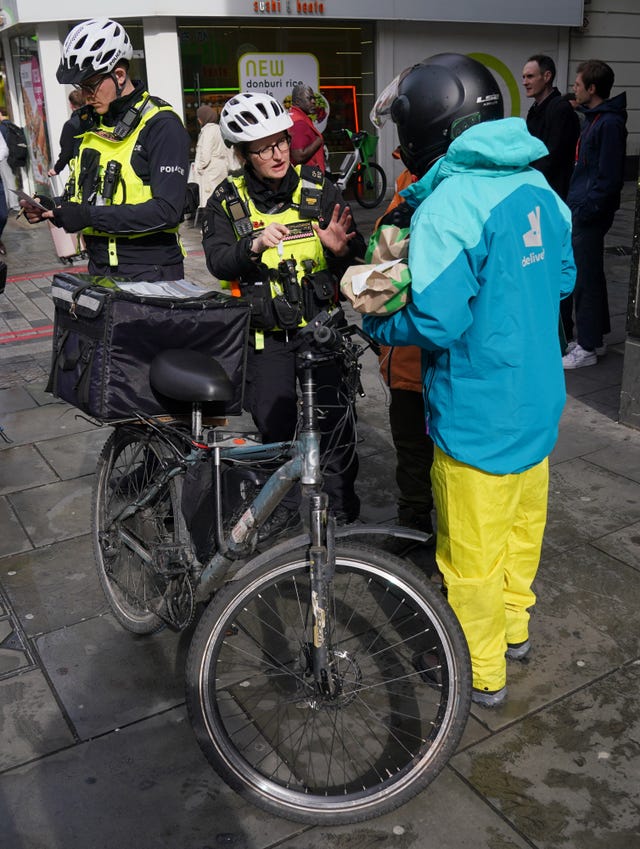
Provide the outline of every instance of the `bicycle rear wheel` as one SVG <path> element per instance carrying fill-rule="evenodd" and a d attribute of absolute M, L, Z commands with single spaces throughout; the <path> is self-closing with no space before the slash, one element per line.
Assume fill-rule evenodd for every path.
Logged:
<path fill-rule="evenodd" d="M 387 179 L 384 170 L 376 162 L 369 162 L 368 167 L 359 162 L 354 179 L 355 181 L 355 197 L 358 203 L 364 208 L 374 208 L 380 204 L 385 195 L 387 184 Z"/>
<path fill-rule="evenodd" d="M 441 770 L 457 748 L 469 713 L 472 674 L 466 643 L 456 618 L 442 596 L 412 567 L 383 552 L 361 546 L 336 550 L 336 573 L 330 591 L 331 671 L 339 692 L 333 699 L 317 694 L 312 669 L 312 613 L 308 563 L 304 552 L 294 552 L 225 587 L 208 606 L 194 635 L 187 662 L 187 706 L 200 748 L 219 775 L 246 799 L 272 813 L 305 823 L 338 824 L 362 821 L 395 809 L 424 788 Z M 425 684 L 417 660 L 427 652 L 436 652 L 440 661 L 440 685 Z"/>
<path fill-rule="evenodd" d="M 94 551 L 99 579 L 108 602 L 116 618 L 125 629 L 138 634 L 154 633 L 164 627 L 164 621 L 154 612 L 153 605 L 159 603 L 167 588 L 167 579 L 157 566 L 158 546 L 178 546 L 183 535 L 180 501 L 180 478 L 173 478 L 161 488 L 148 504 L 125 519 L 117 518 L 121 511 L 153 486 L 163 464 L 169 457 L 169 449 L 156 435 L 142 426 L 124 426 L 114 428 L 99 457 L 93 496 L 92 525 Z"/>

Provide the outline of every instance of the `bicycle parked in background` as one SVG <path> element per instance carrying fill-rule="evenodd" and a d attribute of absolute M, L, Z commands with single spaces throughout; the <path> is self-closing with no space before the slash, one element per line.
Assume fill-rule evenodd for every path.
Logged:
<path fill-rule="evenodd" d="M 231 400 L 234 391 L 223 369 L 210 356 L 191 350 L 166 350 L 154 358 L 149 378 L 156 392 L 193 403 L 191 426 L 170 417 L 134 419 L 116 424 L 99 459 L 93 506 L 93 537 L 99 576 L 105 595 L 119 623 L 136 634 L 151 633 L 165 626 L 182 631 L 194 622 L 197 603 L 207 604 L 197 624 L 188 655 L 186 675 L 188 713 L 200 747 L 215 770 L 238 793 L 271 813 L 309 824 L 341 824 L 360 821 L 391 811 L 421 791 L 441 770 L 459 745 L 469 711 L 472 673 L 464 636 L 442 593 L 414 566 L 384 551 L 382 534 L 424 539 L 418 532 L 374 526 L 336 527 L 322 483 L 316 368 L 332 359 L 342 364 L 344 390 L 351 410 L 360 386 L 361 330 L 354 326 L 340 330 L 325 313 L 300 334 L 304 342 L 298 353 L 303 372 L 299 428 L 292 443 L 266 444 L 203 422 L 201 404 Z M 294 483 L 301 484 L 305 532 L 256 553 L 258 530 Z M 211 533 L 195 541 L 182 508 L 189 490 L 198 482 L 205 483 L 202 507 Z M 419 660 L 427 655 L 437 658 L 437 668 L 426 678 Z"/>
<path fill-rule="evenodd" d="M 326 176 L 339 187 L 343 193 L 351 184 L 356 201 L 364 208 L 374 208 L 380 204 L 385 196 L 387 185 L 387 177 L 382 167 L 372 160 L 378 143 L 378 137 L 363 131 L 355 133 L 345 128 L 346 133 L 354 146 L 354 150 L 347 153 L 344 157 L 337 172 L 327 171 Z"/>

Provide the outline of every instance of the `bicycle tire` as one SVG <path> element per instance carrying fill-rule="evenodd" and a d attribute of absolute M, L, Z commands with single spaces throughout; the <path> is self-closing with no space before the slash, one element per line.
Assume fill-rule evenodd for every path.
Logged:
<path fill-rule="evenodd" d="M 356 201 L 364 208 L 371 209 L 379 205 L 385 196 L 387 185 L 387 180 L 386 175 L 381 166 L 374 162 L 370 161 L 368 167 L 372 180 L 367 179 L 367 168 L 361 163 L 359 163 L 354 178 L 354 193 Z"/>
<path fill-rule="evenodd" d="M 336 553 L 336 573 L 331 585 L 332 657 L 335 680 L 341 683 L 340 695 L 333 701 L 315 695 L 309 657 L 311 608 L 308 565 L 305 552 L 293 552 L 226 586 L 210 603 L 198 625 L 188 655 L 186 674 L 188 713 L 200 747 L 215 771 L 241 796 L 270 813 L 303 823 L 338 825 L 363 821 L 396 809 L 426 787 L 454 754 L 464 730 L 470 709 L 471 669 L 465 637 L 443 596 L 412 566 L 374 548 L 340 546 Z M 415 659 L 421 652 L 435 648 L 441 655 L 442 681 L 440 688 L 424 682 Z"/>
<path fill-rule="evenodd" d="M 138 634 L 149 634 L 161 630 L 165 623 L 152 609 L 153 603 L 161 598 L 167 586 L 166 581 L 140 553 L 152 556 L 154 546 L 178 544 L 184 533 L 180 508 L 180 477 L 171 479 L 157 495 L 152 503 L 124 521 L 113 522 L 113 515 L 151 484 L 161 461 L 169 456 L 169 449 L 156 435 L 140 426 L 121 426 L 114 429 L 104 446 L 98 461 L 92 507 L 92 533 L 97 572 L 104 594 L 115 617 L 126 630 Z"/>

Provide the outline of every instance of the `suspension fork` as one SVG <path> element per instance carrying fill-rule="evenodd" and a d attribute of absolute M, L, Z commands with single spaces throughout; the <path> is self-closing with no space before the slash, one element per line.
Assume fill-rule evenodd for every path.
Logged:
<path fill-rule="evenodd" d="M 330 608 L 330 590 L 335 570 L 335 550 L 334 535 L 335 519 L 328 515 L 328 496 L 323 492 L 310 495 L 311 545 L 308 552 L 309 560 L 310 584 L 313 625 L 313 647 L 312 654 L 314 679 L 318 690 L 321 695 L 335 698 L 339 693 L 338 681 L 332 673 L 331 643 L 332 615 Z"/>
<path fill-rule="evenodd" d="M 314 368 L 310 367 L 304 370 L 301 381 L 302 389 L 302 416 L 301 439 L 303 447 L 303 472 L 301 478 L 302 490 L 309 498 L 309 526 L 311 541 L 308 553 L 309 559 L 311 602 L 313 621 L 313 641 L 312 658 L 314 679 L 319 693 L 330 698 L 338 696 L 338 682 L 332 673 L 331 650 L 330 642 L 332 617 L 329 609 L 331 584 L 335 570 L 335 521 L 328 512 L 329 500 L 327 494 L 321 491 L 322 477 L 320 462 L 320 439 L 317 410 L 317 389 Z"/>

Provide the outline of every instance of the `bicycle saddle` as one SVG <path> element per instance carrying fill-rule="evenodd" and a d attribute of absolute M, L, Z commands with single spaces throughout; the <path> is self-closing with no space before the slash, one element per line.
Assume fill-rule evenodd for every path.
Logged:
<path fill-rule="evenodd" d="M 218 362 L 208 355 L 199 351 L 183 349 L 170 349 L 161 352 L 155 356 L 151 364 L 149 379 L 153 389 L 165 396 L 179 401 L 200 402 L 223 402 L 232 400 L 234 396 L 233 386 L 226 372 Z"/>

